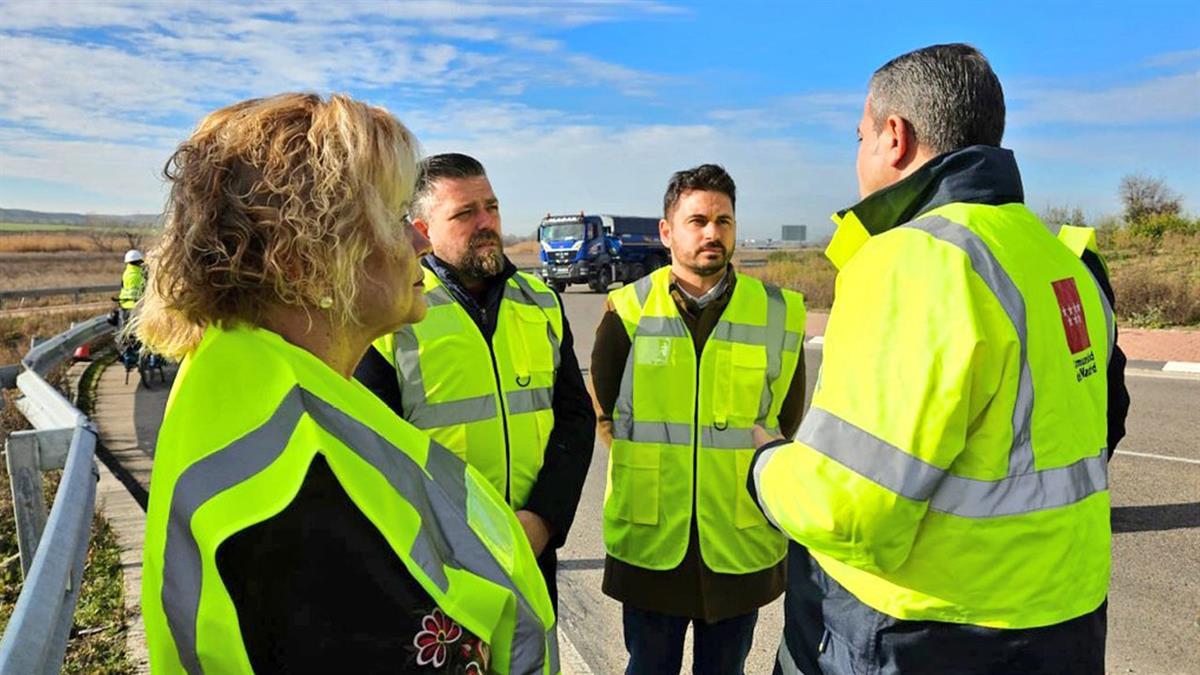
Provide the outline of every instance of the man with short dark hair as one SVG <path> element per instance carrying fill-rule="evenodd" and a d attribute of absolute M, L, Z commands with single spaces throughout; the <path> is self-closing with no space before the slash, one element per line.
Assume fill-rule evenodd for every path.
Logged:
<path fill-rule="evenodd" d="M 503 253 L 499 202 L 482 166 L 476 159 L 456 152 L 427 157 L 420 165 L 410 216 L 415 227 L 430 240 L 433 252 L 424 257 L 424 297 L 429 308 L 424 320 L 378 340 L 354 374 L 396 412 L 480 471 L 506 499 L 524 528 L 557 609 L 556 550 L 565 543 L 589 468 L 594 444 L 595 416 L 574 352 L 572 335 L 559 297 L 536 276 L 518 271 Z"/>
<path fill-rule="evenodd" d="M 983 55 L 966 44 L 922 48 L 892 60 L 873 74 L 859 127 L 857 170 L 862 202 L 834 216 L 838 229 L 826 252 L 838 269 L 837 295 L 826 327 L 821 380 L 794 442 L 758 428 L 750 489 L 771 523 L 810 549 L 824 597 L 819 667 L 825 673 L 1103 673 L 1111 545 L 1107 459 L 1122 435 L 1129 400 L 1123 384 L 1124 357 L 1116 346 L 1112 293 L 1090 229 L 1063 227 L 1056 238 L 1024 204 L 1021 179 L 1012 153 L 1000 147 L 1006 112 L 1001 84 Z M 801 664 L 812 648 L 788 615 L 776 673 L 814 672 Z"/>
<path fill-rule="evenodd" d="M 600 421 L 599 433 L 611 450 L 604 513 L 605 566 L 603 592 L 623 603 L 625 644 L 630 656 L 626 672 L 632 675 L 679 673 L 687 625 L 694 628 L 694 674 L 741 673 L 752 642 L 758 609 L 780 595 L 784 585 L 785 539 L 768 524 L 743 489 L 753 449 L 751 431 L 755 424 L 793 434 L 800 420 L 805 391 L 802 345 L 804 318 L 803 297 L 736 274 L 730 262 L 736 244 L 735 183 L 723 167 L 707 164 L 673 174 L 666 192 L 659 236 L 671 251 L 672 264 L 611 293 L 596 336 L 591 368 Z"/>

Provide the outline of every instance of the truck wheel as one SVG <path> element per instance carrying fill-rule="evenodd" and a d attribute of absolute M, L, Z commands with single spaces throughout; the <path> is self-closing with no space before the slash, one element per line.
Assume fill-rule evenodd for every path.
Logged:
<path fill-rule="evenodd" d="M 611 269 L 607 266 L 599 268 L 599 269 L 594 277 L 592 277 L 590 286 L 595 292 L 602 293 L 606 292 L 608 288 L 613 282 Z"/>
<path fill-rule="evenodd" d="M 554 280 L 548 282 L 549 287 L 559 294 L 563 293 L 566 289 L 568 285 L 565 281 Z"/>

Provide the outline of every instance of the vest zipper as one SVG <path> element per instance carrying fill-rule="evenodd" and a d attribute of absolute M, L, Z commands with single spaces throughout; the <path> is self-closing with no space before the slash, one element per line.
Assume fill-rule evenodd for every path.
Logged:
<path fill-rule="evenodd" d="M 496 394 L 499 401 L 499 407 L 505 450 L 505 501 L 512 508 L 511 491 L 511 453 L 509 435 L 507 424 L 507 412 L 503 386 L 501 381 L 496 357 L 492 340 L 485 338 L 491 359 L 496 390 Z"/>
<path fill-rule="evenodd" d="M 693 413 L 693 467 L 692 516 L 696 523 L 696 532 L 699 537 L 698 510 L 698 456 L 699 440 L 701 432 L 699 425 L 700 372 L 700 371 L 702 353 L 695 356 L 695 379 Z"/>

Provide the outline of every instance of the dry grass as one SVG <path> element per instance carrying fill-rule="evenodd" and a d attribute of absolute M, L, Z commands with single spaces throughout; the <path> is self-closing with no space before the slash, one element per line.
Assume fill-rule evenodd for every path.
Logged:
<path fill-rule="evenodd" d="M 63 673 L 128 673 L 133 669 L 125 650 L 127 619 L 125 615 L 123 575 L 118 542 L 109 524 L 97 512 L 91 526 L 91 538 L 85 564 L 80 595 L 62 669 Z M 8 473 L 0 470 L 0 559 L 11 560 L 18 550 L 15 531 L 15 523 Z M 0 626 L 7 624 L 23 585 L 19 562 L 13 561 L 0 568 Z M 28 428 L 28 424 L 12 403 L 12 392 L 4 391 L 5 404 L 0 410 L 0 436 L 7 438 L 9 432 Z M 17 328 L 0 321 L 0 329 L 6 337 L 14 330 L 61 332 L 67 325 L 35 320 Z M 44 498 L 48 508 L 52 507 L 61 471 L 43 473 Z M 63 371 L 50 378 L 62 390 Z M 21 334 L 16 341 L 28 346 L 28 334 Z M 7 363 L 8 357 L 0 354 L 0 363 Z"/>
<path fill-rule="evenodd" d="M 1101 250 L 1110 268 L 1112 282 L 1117 299 L 1116 310 L 1121 321 L 1140 327 L 1192 326 L 1200 324 L 1200 234 L 1169 232 L 1157 238 L 1137 234 L 1126 229 L 1105 232 L 1099 239 Z M 819 249 L 807 249 L 799 251 L 777 251 L 770 254 L 767 266 L 759 268 L 745 268 L 741 271 L 782 287 L 798 290 L 805 294 L 807 308 L 820 310 L 828 309 L 832 304 L 836 271 Z"/>
<path fill-rule="evenodd" d="M 95 309 L 57 314 L 40 314 L 17 318 L 0 318 L 0 365 L 16 363 L 29 351 L 32 336 L 48 338 L 64 331 L 74 322 L 92 318 L 98 314 Z"/>
<path fill-rule="evenodd" d="M 742 267 L 738 272 L 757 277 L 767 283 L 801 292 L 805 297 L 805 305 L 807 309 L 827 310 L 831 307 L 834 295 L 834 284 L 836 276 L 836 270 L 820 249 L 804 249 L 795 251 L 776 251 L 769 254 L 766 265 L 762 267 Z"/>
<path fill-rule="evenodd" d="M 85 235 L 60 233 L 15 233 L 0 236 L 0 252 L 12 253 L 33 252 L 47 253 L 73 251 L 89 251 L 96 250 L 95 245 Z"/>
<path fill-rule="evenodd" d="M 112 284 L 119 284 L 124 266 L 121 253 L 103 253 L 65 252 L 61 253 L 0 253 L 0 289 L 6 290 Z"/>
<path fill-rule="evenodd" d="M 1123 229 L 1101 239 L 1102 250 L 1109 265 L 1116 299 L 1116 312 L 1121 319 L 1140 327 L 1190 326 L 1200 324 L 1200 234 L 1166 233 L 1159 239 L 1136 235 Z"/>
<path fill-rule="evenodd" d="M 48 253 L 71 252 L 95 252 L 120 254 L 130 248 L 139 248 L 146 249 L 152 246 L 155 232 L 150 230 L 141 231 L 137 230 L 122 231 L 77 229 L 68 231 L 0 231 L 0 253 Z"/>
<path fill-rule="evenodd" d="M 506 254 L 513 255 L 534 254 L 538 254 L 540 250 L 540 246 L 538 241 L 520 241 L 513 243 L 506 243 L 504 247 Z"/>

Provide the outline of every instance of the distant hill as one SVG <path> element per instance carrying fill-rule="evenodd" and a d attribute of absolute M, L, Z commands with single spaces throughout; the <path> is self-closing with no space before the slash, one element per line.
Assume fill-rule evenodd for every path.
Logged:
<path fill-rule="evenodd" d="M 83 227 L 112 226 L 127 226 L 150 227 L 156 225 L 161 219 L 161 214 L 134 214 L 122 215 L 43 212 L 23 209 L 11 209 L 0 207 L 0 222 L 67 225 Z"/>

